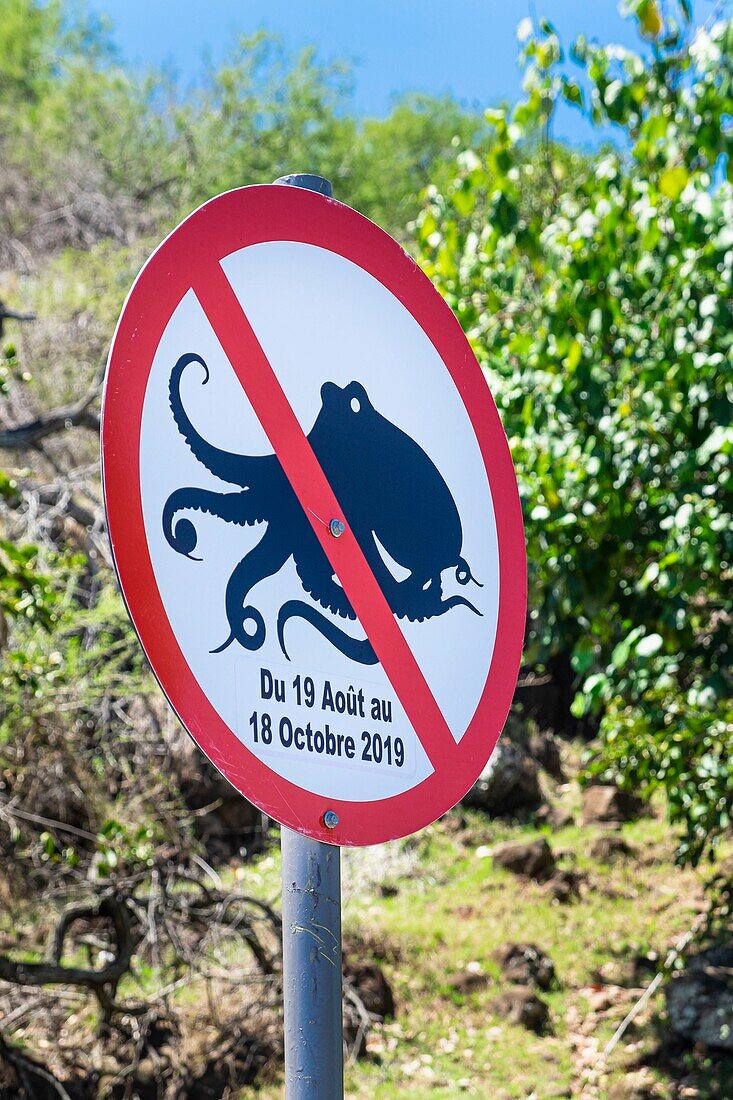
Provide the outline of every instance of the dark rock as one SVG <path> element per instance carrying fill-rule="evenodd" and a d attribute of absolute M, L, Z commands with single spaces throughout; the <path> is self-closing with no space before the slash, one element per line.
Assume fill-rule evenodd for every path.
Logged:
<path fill-rule="evenodd" d="M 583 824 L 616 824 L 636 819 L 643 813 L 644 803 L 635 795 L 611 785 L 595 785 L 586 788 L 583 792 Z"/>
<path fill-rule="evenodd" d="M 343 969 L 344 977 L 351 985 L 370 1014 L 381 1019 L 393 1018 L 395 1014 L 395 1004 L 393 990 L 383 971 L 377 965 L 369 963 L 355 964 L 345 961 Z"/>
<path fill-rule="evenodd" d="M 583 878 L 579 873 L 568 869 L 560 869 L 555 871 L 546 883 L 543 889 L 553 900 L 563 904 L 576 900 L 580 897 L 580 884 Z"/>
<path fill-rule="evenodd" d="M 504 975 L 508 980 L 524 986 L 535 986 L 540 989 L 549 990 L 555 981 L 555 971 L 553 961 L 535 945 L 530 943 L 513 943 L 509 942 L 498 948 L 494 955 Z"/>
<path fill-rule="evenodd" d="M 516 986 L 506 991 L 493 1003 L 492 1008 L 499 1016 L 514 1024 L 519 1024 L 536 1033 L 540 1034 L 546 1029 L 549 1021 L 549 1012 L 547 1004 L 535 994 L 531 988 L 520 986 Z"/>
<path fill-rule="evenodd" d="M 611 834 L 598 837 L 591 842 L 588 851 L 591 858 L 602 863 L 610 863 L 616 859 L 632 855 L 633 851 L 627 843 L 619 836 Z"/>
<path fill-rule="evenodd" d="M 546 805 L 539 809 L 536 815 L 536 819 L 537 823 L 547 825 L 554 831 L 558 831 L 570 825 L 574 825 L 574 818 L 572 813 L 563 807 Z"/>
<path fill-rule="evenodd" d="M 682 972 L 675 974 L 665 987 L 666 1004 L 670 1028 L 678 1035 L 693 1043 L 698 1043 L 733 1054 L 733 945 L 710 948 L 699 953 Z"/>
<path fill-rule="evenodd" d="M 520 810 L 535 809 L 542 803 L 542 793 L 540 788 L 537 764 L 521 747 L 504 737 L 500 741 L 485 768 L 474 785 L 461 802 L 466 806 L 480 809 L 494 816 L 510 814 Z"/>
<path fill-rule="evenodd" d="M 447 984 L 458 993 L 465 995 L 486 987 L 490 981 L 490 976 L 482 972 L 466 971 L 452 975 L 448 979 Z"/>
<path fill-rule="evenodd" d="M 529 753 L 538 764 L 555 780 L 562 782 L 565 778 L 558 743 L 555 737 L 549 732 L 531 734 L 529 742 Z"/>
<path fill-rule="evenodd" d="M 548 843 L 543 837 L 530 842 L 508 842 L 497 846 L 493 851 L 492 856 L 494 864 L 519 875 L 537 879 L 545 879 L 555 870 L 555 859 Z"/>
<path fill-rule="evenodd" d="M 658 952 L 652 950 L 645 953 L 637 953 L 632 958 L 632 962 L 634 970 L 634 977 L 636 985 L 648 984 L 649 980 L 656 975 L 660 967 L 660 958 Z"/>

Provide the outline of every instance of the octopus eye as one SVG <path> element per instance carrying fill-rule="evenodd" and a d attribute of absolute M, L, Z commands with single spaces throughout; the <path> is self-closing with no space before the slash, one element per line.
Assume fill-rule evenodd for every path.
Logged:
<path fill-rule="evenodd" d="M 350 404 L 351 409 L 356 413 L 360 411 L 361 406 L 359 400 L 356 398 L 352 398 Z"/>

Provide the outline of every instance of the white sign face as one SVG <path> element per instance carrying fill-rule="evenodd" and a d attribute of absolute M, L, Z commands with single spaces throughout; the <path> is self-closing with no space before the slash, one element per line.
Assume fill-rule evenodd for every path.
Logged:
<path fill-rule="evenodd" d="M 338 584 L 330 572 L 322 586 L 298 544 L 278 546 L 280 530 L 287 540 L 292 524 L 286 508 L 301 508 L 293 497 L 279 499 L 275 482 L 228 484 L 210 450 L 251 457 L 272 455 L 272 447 L 193 289 L 173 313 L 157 349 L 146 388 L 140 443 L 140 474 L 145 531 L 159 593 L 187 663 L 219 715 L 240 741 L 272 771 L 314 794 L 363 803 L 388 798 L 414 787 L 432 772 L 432 765 L 381 664 L 361 664 L 337 636 L 333 641 L 302 614 L 291 615 L 278 638 L 278 620 L 287 604 L 300 601 L 352 639 L 365 639 L 360 624 L 321 606 Z M 497 623 L 499 568 L 493 505 L 481 451 L 459 392 L 432 344 L 405 306 L 372 276 L 346 258 L 311 244 L 275 240 L 242 248 L 221 264 L 306 436 L 311 432 L 324 404 L 320 391 L 326 382 L 343 391 L 357 381 L 377 414 L 415 442 L 438 472 L 460 516 L 462 543 L 440 574 L 439 595 L 428 577 L 427 590 L 410 592 L 409 613 L 397 620 L 457 743 L 475 714 L 489 672 Z M 233 631 L 226 604 L 229 584 L 241 610 L 246 605 L 257 609 L 265 629 L 261 644 L 249 650 L 235 638 L 221 649 Z M 410 547 L 394 558 L 375 532 L 375 545 L 396 586 L 411 584 Z M 386 448 L 383 467 L 396 484 L 405 476 L 400 435 L 374 438 Z M 421 539 L 440 539 L 441 503 L 426 495 Z M 372 413 L 366 404 L 356 413 L 345 397 L 332 413 L 339 429 Z M 363 468 L 350 471 L 355 498 L 370 475 L 366 454 Z M 458 581 L 459 556 L 482 587 Z M 178 521 L 187 535 L 195 531 L 195 549 L 175 541 Z M 394 488 L 385 482 L 384 496 L 422 492 L 419 485 Z M 231 502 L 245 490 L 261 498 L 237 508 Z M 170 383 L 177 363 L 192 354 L 177 384 Z M 178 505 L 167 530 L 162 520 L 170 501 Z M 388 533 L 394 554 L 400 533 Z M 269 538 L 273 553 L 257 555 Z M 350 502 L 338 497 L 348 515 Z"/>
<path fill-rule="evenodd" d="M 526 601 L 524 542 L 516 479 L 498 414 L 469 345 L 445 303 L 400 246 L 365 218 L 323 196 L 286 186 L 244 188 L 218 197 L 192 214 L 152 255 L 129 294 L 113 344 L 105 387 L 102 432 L 103 472 L 110 538 L 124 597 L 155 674 L 188 731 L 224 775 L 264 812 L 305 835 L 339 844 L 367 844 L 409 834 L 436 819 L 464 795 L 486 764 L 508 711 L 521 655 Z"/>

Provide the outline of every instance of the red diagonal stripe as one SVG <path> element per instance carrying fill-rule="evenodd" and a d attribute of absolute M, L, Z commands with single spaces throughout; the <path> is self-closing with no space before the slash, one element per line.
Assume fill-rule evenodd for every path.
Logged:
<path fill-rule="evenodd" d="M 193 289 L 266 434 L 342 586 L 435 770 L 455 752 L 456 744 L 447 723 L 357 541 L 349 528 L 338 540 L 330 536 L 328 521 L 344 514 L 276 376 L 220 264 L 215 264 L 199 272 Z"/>

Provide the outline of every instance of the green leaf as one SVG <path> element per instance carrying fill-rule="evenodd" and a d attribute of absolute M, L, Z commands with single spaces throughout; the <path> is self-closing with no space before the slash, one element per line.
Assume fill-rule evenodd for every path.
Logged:
<path fill-rule="evenodd" d="M 562 93 L 564 98 L 568 103 L 582 106 L 583 100 L 583 94 L 579 84 L 575 81 L 563 77 L 562 84 Z"/>
<path fill-rule="evenodd" d="M 664 195 L 673 201 L 677 200 L 687 184 L 689 177 L 687 169 L 681 165 L 666 169 L 660 177 L 660 189 Z"/>
<path fill-rule="evenodd" d="M 498 108 L 485 108 L 484 115 L 485 119 L 492 125 L 498 125 L 505 122 L 506 116 L 505 110 Z"/>
<path fill-rule="evenodd" d="M 658 652 L 662 647 L 663 643 L 662 637 L 656 633 L 652 633 L 641 638 L 636 646 L 636 654 L 641 657 L 647 657 L 652 656 Z"/>
<path fill-rule="evenodd" d="M 20 494 L 18 492 L 16 482 L 10 478 L 0 469 L 0 497 L 9 501 L 19 499 Z"/>
<path fill-rule="evenodd" d="M 640 636 L 644 633 L 644 627 L 638 627 L 633 630 L 620 642 L 615 647 L 611 656 L 611 662 L 614 667 L 618 669 L 623 668 L 628 662 L 631 652 Z"/>
<path fill-rule="evenodd" d="M 582 345 L 579 340 L 574 339 L 571 344 L 564 362 L 569 371 L 574 371 L 580 362 L 582 357 Z"/>
<path fill-rule="evenodd" d="M 592 667 L 595 660 L 595 646 L 591 640 L 583 637 L 576 645 L 572 655 L 571 661 L 573 669 L 583 676 Z"/>
<path fill-rule="evenodd" d="M 663 27 L 662 18 L 656 0 L 640 0 L 636 8 L 636 13 L 642 34 L 647 37 L 655 40 L 661 32 Z"/>

